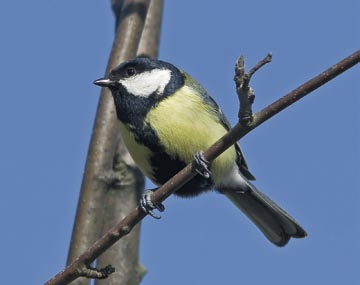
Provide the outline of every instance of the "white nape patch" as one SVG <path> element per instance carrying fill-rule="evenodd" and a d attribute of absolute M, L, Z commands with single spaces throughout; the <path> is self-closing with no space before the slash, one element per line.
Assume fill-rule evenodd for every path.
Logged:
<path fill-rule="evenodd" d="M 128 78 L 126 78 L 119 80 L 119 83 L 126 88 L 127 91 L 131 94 L 142 97 L 147 97 L 155 92 L 159 94 L 163 93 L 165 88 L 169 82 L 171 78 L 171 71 L 167 69 L 153 69 L 153 70 L 140 73 Z"/>
<path fill-rule="evenodd" d="M 234 164 L 231 171 L 223 178 L 220 184 L 220 188 L 222 186 L 227 188 L 234 189 L 239 189 L 239 190 L 243 189 L 247 189 L 247 186 L 248 184 L 246 180 L 242 175 L 239 170 L 238 166 L 235 162 Z"/>

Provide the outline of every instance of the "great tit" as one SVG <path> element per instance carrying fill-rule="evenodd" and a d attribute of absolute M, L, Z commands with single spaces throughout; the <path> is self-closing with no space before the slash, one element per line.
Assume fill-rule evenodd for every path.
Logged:
<path fill-rule="evenodd" d="M 187 74 L 170 63 L 145 57 L 138 57 L 121 64 L 112 70 L 107 77 L 94 81 L 94 84 L 110 88 L 114 101 L 121 135 L 131 156 L 141 171 L 157 185 L 161 185 L 194 160 L 194 154 L 200 166 L 203 161 L 200 151 L 205 150 L 226 133 L 230 128 L 230 124 L 215 101 L 201 85 Z M 239 144 L 236 143 L 212 162 L 209 166 L 210 177 L 199 172 L 194 178 L 174 194 L 181 197 L 192 197 L 213 189 L 224 194 L 253 221 L 256 225 L 271 242 L 278 246 L 285 246 L 291 237 L 300 238 L 307 236 L 306 232 L 295 220 L 273 201 L 255 187 L 249 180 L 254 180 L 254 176 L 250 172 Z M 162 209 L 162 205 L 150 205 Z M 146 201 L 150 203 L 148 196 Z"/>

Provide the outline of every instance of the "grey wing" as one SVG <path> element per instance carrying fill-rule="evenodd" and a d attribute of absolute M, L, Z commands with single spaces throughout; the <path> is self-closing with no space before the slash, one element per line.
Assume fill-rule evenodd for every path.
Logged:
<path fill-rule="evenodd" d="M 229 131 L 231 128 L 231 126 L 229 122 L 224 114 L 218 105 L 215 101 L 201 85 L 187 74 L 185 73 L 184 73 L 187 78 L 187 85 L 188 85 L 199 92 L 205 103 L 209 105 L 214 111 L 217 115 L 221 124 L 225 127 L 225 129 Z M 255 178 L 251 173 L 248 168 L 247 163 L 243 154 L 239 143 L 238 142 L 235 144 L 235 148 L 237 153 L 237 163 L 241 172 L 247 179 L 251 180 L 255 180 Z"/>

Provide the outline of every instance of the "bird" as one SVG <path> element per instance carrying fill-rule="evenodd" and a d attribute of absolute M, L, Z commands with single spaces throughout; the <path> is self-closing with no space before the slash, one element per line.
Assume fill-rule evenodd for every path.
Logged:
<path fill-rule="evenodd" d="M 113 98 L 121 136 L 130 154 L 138 167 L 153 183 L 159 187 L 190 163 L 195 161 L 197 171 L 196 176 L 174 194 L 180 197 L 195 197 L 202 193 L 214 190 L 226 196 L 253 222 L 269 241 L 280 247 L 286 245 L 291 238 L 303 238 L 308 234 L 295 219 L 263 193 L 256 188 L 250 181 L 255 180 L 249 169 L 238 141 L 210 163 L 205 160 L 201 153 L 229 131 L 231 127 L 229 122 L 216 102 L 202 86 L 187 73 L 168 62 L 144 56 L 140 56 L 117 65 L 106 77 L 94 81 L 95 85 L 109 88 Z M 152 190 L 148 190 L 144 193 L 140 203 L 143 210 L 157 218 L 160 218 L 151 211 L 157 209 L 163 212 L 164 206 L 160 203 L 151 203 Z"/>

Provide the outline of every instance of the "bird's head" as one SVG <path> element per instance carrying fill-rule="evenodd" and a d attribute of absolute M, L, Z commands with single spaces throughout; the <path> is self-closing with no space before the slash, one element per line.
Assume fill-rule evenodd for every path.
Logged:
<path fill-rule="evenodd" d="M 108 87 L 112 92 L 113 96 L 126 95 L 130 95 L 138 97 L 147 98 L 151 96 L 161 97 L 169 95 L 173 93 L 184 84 L 184 76 L 182 72 L 174 66 L 172 64 L 158 60 L 145 57 L 138 57 L 136 58 L 125 62 L 113 69 L 107 77 L 96 80 L 93 83 L 99 86 Z"/>

